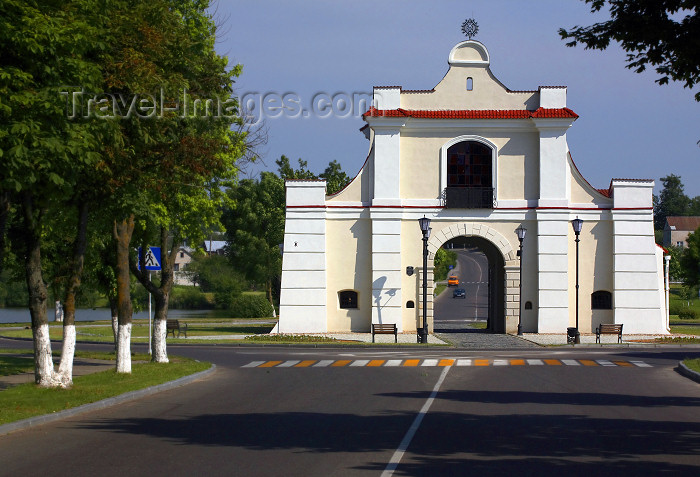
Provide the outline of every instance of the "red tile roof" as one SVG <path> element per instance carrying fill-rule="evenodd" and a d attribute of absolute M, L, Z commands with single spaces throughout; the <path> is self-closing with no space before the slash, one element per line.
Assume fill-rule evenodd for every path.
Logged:
<path fill-rule="evenodd" d="M 363 117 L 404 117 L 438 119 L 520 119 L 543 118 L 571 118 L 575 119 L 579 116 L 569 108 L 550 109 L 540 108 L 534 111 L 526 110 L 407 110 L 402 108 L 389 110 L 380 110 L 373 107 L 363 114 Z"/>
<path fill-rule="evenodd" d="M 697 230 L 700 225 L 700 216 L 667 216 L 666 219 L 669 226 L 675 226 L 676 230 L 681 231 L 693 231 Z"/>
<path fill-rule="evenodd" d="M 609 189 L 596 189 L 598 192 L 604 196 L 609 198 L 612 197 L 612 191 Z"/>

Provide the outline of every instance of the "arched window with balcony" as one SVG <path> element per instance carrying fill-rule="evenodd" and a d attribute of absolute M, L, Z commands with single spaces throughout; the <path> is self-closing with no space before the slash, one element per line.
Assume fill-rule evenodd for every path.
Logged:
<path fill-rule="evenodd" d="M 447 150 L 446 159 L 447 163 L 446 171 L 447 181 L 445 195 L 445 206 L 449 208 L 493 208 L 494 187 L 493 182 L 493 150 L 487 145 L 477 141 L 467 140 L 452 144 Z"/>

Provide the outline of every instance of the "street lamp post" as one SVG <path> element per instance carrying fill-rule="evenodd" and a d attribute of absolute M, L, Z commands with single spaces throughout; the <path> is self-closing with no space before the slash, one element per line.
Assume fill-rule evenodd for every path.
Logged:
<path fill-rule="evenodd" d="M 522 324 L 521 320 L 522 314 L 522 284 L 523 280 L 522 271 L 522 259 L 523 241 L 525 237 L 526 233 L 526 229 L 520 225 L 516 230 L 516 234 L 518 238 L 519 242 L 519 249 L 517 253 L 519 260 L 520 273 L 519 282 L 519 304 L 518 323 L 517 334 L 522 336 Z"/>
<path fill-rule="evenodd" d="M 580 240 L 579 236 L 582 229 L 583 220 L 577 217 L 576 219 L 572 220 L 572 225 L 575 233 L 576 253 L 576 286 L 575 284 L 576 292 L 576 308 L 575 312 L 576 322 L 576 328 L 574 342 L 576 344 L 580 344 L 579 319 L 579 244 Z"/>
<path fill-rule="evenodd" d="M 417 343 L 428 343 L 427 314 L 427 260 L 428 256 L 427 245 L 431 230 L 430 225 L 430 219 L 424 216 L 423 218 L 418 219 L 422 234 L 423 246 L 423 308 L 422 312 L 423 318 L 422 327 L 419 327 L 417 335 Z"/>

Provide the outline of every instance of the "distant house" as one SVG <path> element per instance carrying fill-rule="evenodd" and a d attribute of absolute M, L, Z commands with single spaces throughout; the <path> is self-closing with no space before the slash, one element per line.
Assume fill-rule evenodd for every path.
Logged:
<path fill-rule="evenodd" d="M 212 240 L 208 240 L 204 242 L 203 247 L 205 251 L 209 255 L 224 255 L 226 245 L 226 241 Z"/>
<path fill-rule="evenodd" d="M 663 243 L 664 247 L 674 246 L 684 248 L 688 246 L 687 239 L 689 234 L 696 231 L 700 226 L 700 216 L 667 216 L 663 232 Z"/>
<path fill-rule="evenodd" d="M 178 285 L 194 285 L 194 284 L 185 272 L 186 268 L 193 258 L 194 251 L 188 247 L 181 247 L 178 251 L 173 265 L 174 275 L 174 282 Z"/>

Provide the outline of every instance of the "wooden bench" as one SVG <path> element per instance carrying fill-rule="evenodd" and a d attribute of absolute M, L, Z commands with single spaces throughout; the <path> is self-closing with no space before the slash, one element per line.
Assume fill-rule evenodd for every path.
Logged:
<path fill-rule="evenodd" d="M 596 343 L 600 343 L 600 336 L 603 334 L 618 334 L 618 343 L 622 343 L 622 332 L 623 324 L 600 324 L 596 329 Z"/>
<path fill-rule="evenodd" d="M 175 339 L 175 329 L 178 333 L 177 337 L 179 338 L 182 332 L 187 339 L 187 323 L 180 323 L 178 319 L 168 319 L 166 326 L 166 338 L 171 331 Z"/>
<path fill-rule="evenodd" d="M 372 342 L 375 343 L 375 334 L 393 334 L 395 337 L 395 341 L 397 344 L 397 329 L 396 324 L 372 324 Z"/>

